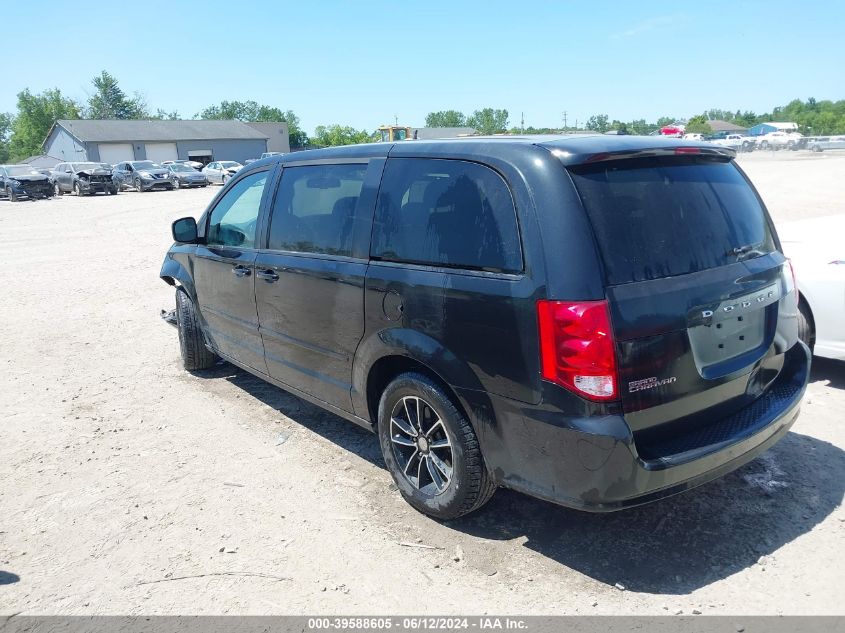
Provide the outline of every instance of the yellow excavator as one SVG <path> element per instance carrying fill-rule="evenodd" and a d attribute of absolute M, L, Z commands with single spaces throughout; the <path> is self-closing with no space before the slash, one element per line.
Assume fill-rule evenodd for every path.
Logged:
<path fill-rule="evenodd" d="M 390 142 L 408 140 L 412 138 L 412 131 L 411 127 L 382 125 L 378 128 L 382 142 Z"/>

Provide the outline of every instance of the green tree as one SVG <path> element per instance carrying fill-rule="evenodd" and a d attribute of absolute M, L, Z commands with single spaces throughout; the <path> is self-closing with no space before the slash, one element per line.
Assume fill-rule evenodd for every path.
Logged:
<path fill-rule="evenodd" d="M 426 127 L 462 127 L 466 126 L 466 118 L 464 114 L 455 110 L 444 110 L 436 112 L 432 112 L 427 115 L 425 119 Z"/>
<path fill-rule="evenodd" d="M 594 131 L 602 133 L 607 131 L 609 129 L 609 120 L 608 115 L 604 114 L 592 115 L 587 121 L 585 125 L 587 130 Z"/>
<path fill-rule="evenodd" d="M 312 142 L 318 147 L 324 147 L 354 144 L 372 142 L 374 139 L 374 135 L 364 130 L 357 130 L 351 127 L 336 124 L 328 126 L 317 126 Z"/>
<path fill-rule="evenodd" d="M 96 119 L 141 119 L 149 117 L 143 98 L 136 94 L 133 98 L 129 98 L 118 85 L 118 80 L 104 69 L 101 74 L 91 79 L 96 91 L 89 98 L 86 113 L 87 118 Z"/>
<path fill-rule="evenodd" d="M 11 137 L 9 143 L 9 149 L 10 159 L 14 161 L 21 160 L 33 155 L 41 153 L 43 144 L 50 129 L 57 119 L 76 119 L 80 117 L 80 106 L 71 99 L 64 97 L 59 89 L 55 88 L 33 95 L 27 88 L 18 94 L 17 113 L 11 124 Z"/>
<path fill-rule="evenodd" d="M 167 112 L 160 108 L 156 110 L 156 114 L 150 116 L 151 119 L 160 120 L 179 120 L 181 117 L 177 111 Z"/>
<path fill-rule="evenodd" d="M 260 104 L 252 100 L 247 101 L 223 101 L 218 105 L 209 106 L 195 115 L 197 119 L 239 120 L 249 122 L 284 122 L 288 124 L 290 144 L 292 148 L 302 148 L 308 145 L 308 135 L 301 129 L 299 119 L 291 110 L 283 111 L 279 108 Z"/>
<path fill-rule="evenodd" d="M 704 115 L 698 115 L 689 119 L 686 125 L 685 130 L 686 133 L 692 133 L 709 134 L 713 131 L 706 118 Z"/>
<path fill-rule="evenodd" d="M 0 113 L 0 164 L 8 162 L 9 158 L 9 134 L 11 129 L 12 117 L 7 113 Z"/>
<path fill-rule="evenodd" d="M 483 108 L 485 109 L 475 111 L 466 119 L 466 125 L 475 129 L 482 134 L 493 134 L 506 132 L 508 124 L 508 111 L 504 109 Z"/>
<path fill-rule="evenodd" d="M 677 118 L 673 117 L 664 116 L 657 119 L 656 124 L 658 128 L 673 124 Z"/>

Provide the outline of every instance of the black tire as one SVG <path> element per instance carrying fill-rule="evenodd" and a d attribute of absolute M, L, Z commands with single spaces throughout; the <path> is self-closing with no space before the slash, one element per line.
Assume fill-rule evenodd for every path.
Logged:
<path fill-rule="evenodd" d="M 486 468 L 474 430 L 469 422 L 439 385 L 427 376 L 414 372 L 402 373 L 390 383 L 381 396 L 378 413 L 378 433 L 384 459 L 398 489 L 408 503 L 422 513 L 444 520 L 456 518 L 477 510 L 491 498 L 497 487 Z M 424 442 L 408 445 L 397 443 L 404 438 L 394 424 L 396 411 L 407 411 L 403 404 L 408 401 L 419 401 L 423 409 L 422 422 L 415 426 L 412 418 L 415 414 L 409 412 L 407 416 Z M 447 440 L 449 447 L 438 447 L 439 454 L 439 463 L 452 467 L 447 481 L 443 481 L 442 473 L 437 475 L 444 486 L 440 490 L 431 472 L 436 468 L 429 456 L 434 455 L 435 445 Z M 400 459 L 405 459 L 405 469 L 418 472 L 416 485 L 413 474 L 405 475 Z M 443 423 L 439 426 L 431 419 L 435 416 Z"/>
<path fill-rule="evenodd" d="M 761 149 L 766 150 L 769 148 L 769 144 L 768 141 L 763 140 L 761 144 Z"/>
<path fill-rule="evenodd" d="M 173 184 L 173 188 L 177 190 L 181 188 L 181 183 L 179 179 L 175 180 Z"/>
<path fill-rule="evenodd" d="M 801 341 L 805 343 L 810 349 L 812 353 L 815 343 L 815 333 L 812 318 L 806 305 L 803 302 L 799 303 L 798 324 L 798 335 Z"/>
<path fill-rule="evenodd" d="M 60 184 L 57 182 L 55 182 L 53 187 L 54 195 L 58 197 L 59 196 L 63 195 Z"/>
<path fill-rule="evenodd" d="M 215 365 L 218 357 L 205 346 L 204 339 L 194 305 L 183 290 L 176 290 L 176 315 L 181 354 L 184 368 L 189 371 L 207 369 Z"/>
<path fill-rule="evenodd" d="M 83 191 L 82 193 L 81 187 L 78 182 L 77 182 L 73 184 L 73 192 L 75 196 L 79 197 L 83 196 Z"/>
<path fill-rule="evenodd" d="M 108 194 L 111 195 L 117 195 L 118 191 L 118 187 L 116 186 L 108 189 Z"/>
<path fill-rule="evenodd" d="M 139 193 L 143 193 L 144 191 L 142 184 L 140 179 L 136 179 L 133 184 L 133 185 Z"/>
<path fill-rule="evenodd" d="M 10 202 L 15 202 L 18 200 L 17 196 L 11 187 L 7 187 L 6 192 L 7 197 Z"/>

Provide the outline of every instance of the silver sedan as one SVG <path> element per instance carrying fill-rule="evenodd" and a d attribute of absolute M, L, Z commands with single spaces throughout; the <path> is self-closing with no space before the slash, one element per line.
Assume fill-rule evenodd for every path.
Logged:
<path fill-rule="evenodd" d="M 239 163 L 234 161 L 214 161 L 203 168 L 202 172 L 210 183 L 215 183 L 224 184 L 244 166 Z"/>

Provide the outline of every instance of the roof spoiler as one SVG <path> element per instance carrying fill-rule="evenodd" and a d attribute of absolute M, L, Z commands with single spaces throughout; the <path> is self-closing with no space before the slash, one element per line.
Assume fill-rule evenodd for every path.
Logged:
<path fill-rule="evenodd" d="M 667 147 L 645 148 L 630 150 L 584 154 L 575 153 L 555 148 L 550 150 L 552 154 L 558 158 L 566 165 L 590 164 L 620 160 L 687 155 L 692 156 L 696 155 L 716 160 L 729 161 L 736 157 L 736 151 L 728 147 L 693 145 L 678 145 Z"/>

